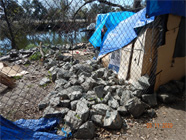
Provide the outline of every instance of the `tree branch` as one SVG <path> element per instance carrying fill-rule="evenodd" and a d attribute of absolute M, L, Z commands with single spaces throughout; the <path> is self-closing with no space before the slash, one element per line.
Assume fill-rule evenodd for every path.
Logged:
<path fill-rule="evenodd" d="M 110 6 L 117 7 L 118 7 L 123 11 L 130 10 L 125 8 L 121 5 L 117 4 L 104 0 L 89 0 L 87 1 L 80 7 L 78 9 L 75 13 L 73 17 L 74 19 L 77 14 L 82 8 L 83 7 L 86 5 L 95 1 L 99 1 L 98 2 L 106 4 Z"/>

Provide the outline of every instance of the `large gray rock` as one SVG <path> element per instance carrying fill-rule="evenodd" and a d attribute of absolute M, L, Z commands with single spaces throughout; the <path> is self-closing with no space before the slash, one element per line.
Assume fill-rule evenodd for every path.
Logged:
<path fill-rule="evenodd" d="M 177 97 L 173 95 L 170 93 L 160 93 L 159 92 L 158 97 L 160 100 L 161 101 L 164 103 L 172 103 L 176 101 L 177 101 Z"/>
<path fill-rule="evenodd" d="M 57 78 L 57 73 L 59 69 L 60 68 L 58 68 L 55 66 L 54 66 L 49 69 L 50 76 L 51 75 L 53 83 Z"/>
<path fill-rule="evenodd" d="M 84 82 L 80 85 L 84 88 L 84 92 L 85 90 L 86 92 L 90 90 L 92 90 L 93 87 L 97 85 L 96 81 L 90 77 L 91 78 L 86 78 L 85 82 Z"/>
<path fill-rule="evenodd" d="M 57 64 L 56 60 L 50 59 L 48 59 L 48 63 L 45 63 L 44 66 L 45 66 L 47 70 L 54 66 L 58 65 Z"/>
<path fill-rule="evenodd" d="M 92 121 L 100 126 L 103 126 L 103 116 L 101 115 L 92 115 L 91 118 Z"/>
<path fill-rule="evenodd" d="M 66 115 L 69 110 L 68 108 L 60 108 L 57 110 L 56 110 L 52 107 L 48 106 L 43 112 L 43 117 L 50 117 L 48 118 L 53 117 L 58 117 L 62 118 Z"/>
<path fill-rule="evenodd" d="M 69 79 L 73 74 L 73 73 L 67 70 L 61 69 L 60 69 L 57 74 L 57 79 L 62 79 L 69 80 Z"/>
<path fill-rule="evenodd" d="M 78 81 L 79 84 L 81 84 L 85 81 L 86 77 L 84 75 L 80 75 L 82 76 L 79 76 Z"/>
<path fill-rule="evenodd" d="M 183 83 L 179 81 L 172 81 L 168 83 L 160 86 L 158 90 L 160 94 L 161 93 L 171 93 L 175 94 L 178 93 L 178 94 L 183 92 L 184 87 L 184 83 Z"/>
<path fill-rule="evenodd" d="M 111 108 L 116 109 L 119 107 L 119 102 L 118 104 L 117 100 L 112 97 L 111 97 L 109 101 L 108 100 L 108 104 Z"/>
<path fill-rule="evenodd" d="M 149 87 L 150 86 L 149 77 L 150 76 L 146 75 L 141 77 L 138 79 L 138 81 L 145 89 Z"/>
<path fill-rule="evenodd" d="M 102 78 L 104 74 L 105 70 L 105 68 L 101 68 L 97 70 L 96 69 L 97 77 L 98 78 Z"/>
<path fill-rule="evenodd" d="M 121 106 L 117 108 L 117 110 L 121 116 L 124 116 L 128 114 L 128 112 L 125 106 Z"/>
<path fill-rule="evenodd" d="M 103 76 L 104 79 L 107 80 L 108 80 L 108 79 L 112 74 L 113 73 L 112 70 L 109 69 L 105 69 Z"/>
<path fill-rule="evenodd" d="M 119 88 L 117 89 L 116 90 L 116 94 L 120 97 L 121 97 L 124 90 L 123 88 Z"/>
<path fill-rule="evenodd" d="M 82 97 L 83 93 L 79 91 L 75 91 L 73 92 L 68 95 L 71 101 L 80 99 Z"/>
<path fill-rule="evenodd" d="M 104 91 L 108 93 L 109 92 L 113 92 L 113 90 L 111 86 L 105 86 L 104 89 Z"/>
<path fill-rule="evenodd" d="M 38 105 L 39 110 L 43 110 L 44 109 L 50 104 L 50 100 L 51 94 L 49 94 L 45 97 L 44 97 L 42 101 L 40 101 L 40 103 Z"/>
<path fill-rule="evenodd" d="M 70 78 L 70 80 L 69 80 L 71 85 L 79 85 L 79 82 L 77 78 Z"/>
<path fill-rule="evenodd" d="M 40 82 L 39 85 L 42 86 L 43 86 L 51 82 L 49 78 L 48 77 L 44 77 Z"/>
<path fill-rule="evenodd" d="M 84 96 L 86 100 L 90 101 L 94 101 L 97 100 L 98 97 L 97 96 L 95 92 L 93 91 L 89 91 L 84 95 L 86 96 Z"/>
<path fill-rule="evenodd" d="M 172 81 L 173 83 L 174 84 L 175 84 L 178 90 L 182 93 L 184 91 L 185 83 L 180 81 L 174 81 L 176 80 Z"/>
<path fill-rule="evenodd" d="M 126 90 L 122 92 L 122 95 L 120 100 L 120 104 L 121 106 L 125 105 L 127 101 L 133 97 L 132 94 L 133 93 L 129 90 Z"/>
<path fill-rule="evenodd" d="M 142 95 L 142 100 L 148 104 L 148 105 L 152 106 L 152 107 L 157 105 L 157 98 L 156 94 L 146 94 Z"/>
<path fill-rule="evenodd" d="M 64 120 L 65 122 L 71 129 L 76 130 L 77 130 L 82 123 L 82 121 L 77 115 L 75 111 L 73 111 L 69 110 L 67 114 L 65 115 Z"/>
<path fill-rule="evenodd" d="M 64 79 L 59 79 L 55 81 L 55 86 L 56 84 L 55 88 L 56 90 L 63 87 L 66 83 L 67 85 L 67 81 Z"/>
<path fill-rule="evenodd" d="M 102 85 L 94 87 L 94 90 L 97 95 L 99 98 L 103 98 L 106 93 L 104 90 L 104 85 Z"/>
<path fill-rule="evenodd" d="M 70 81 L 69 83 L 68 81 L 68 83 L 64 85 L 64 90 L 65 88 L 66 89 L 72 86 Z M 59 90 L 63 90 L 63 89 L 59 89 Z"/>
<path fill-rule="evenodd" d="M 104 104 L 95 104 L 97 105 L 93 105 L 92 108 L 94 112 L 93 113 L 93 114 L 104 115 L 105 115 L 107 110 L 111 110 L 112 109 L 108 106 Z"/>
<path fill-rule="evenodd" d="M 79 71 L 80 69 L 80 71 L 91 72 L 92 70 L 92 68 L 86 64 L 77 64 L 73 66 L 74 71 L 75 73 Z"/>
<path fill-rule="evenodd" d="M 135 97 L 131 99 L 130 99 L 126 102 L 125 106 L 130 113 L 135 118 L 137 118 L 142 115 L 145 110 L 145 104 L 144 103 L 140 101 L 141 100 Z"/>
<path fill-rule="evenodd" d="M 61 100 L 59 105 L 60 107 L 64 107 L 69 108 L 70 106 L 70 100 Z"/>
<path fill-rule="evenodd" d="M 91 75 L 91 73 L 83 71 L 81 72 L 80 72 L 79 76 L 83 76 L 82 75 L 86 77 L 90 77 Z"/>
<path fill-rule="evenodd" d="M 72 101 L 70 104 L 71 108 L 71 110 L 75 111 L 76 109 L 76 105 L 77 107 L 78 100 L 74 100 L 76 101 Z"/>
<path fill-rule="evenodd" d="M 83 92 L 83 88 L 80 86 L 72 86 L 68 88 L 60 91 L 58 94 L 58 96 L 62 97 L 64 99 L 68 99 L 69 98 L 68 95 L 73 92 L 76 91 L 80 91 L 82 93 Z"/>
<path fill-rule="evenodd" d="M 50 99 L 50 104 L 52 107 L 56 107 L 60 105 L 60 97 L 54 97 Z"/>
<path fill-rule="evenodd" d="M 61 67 L 65 70 L 70 70 L 70 69 L 72 65 L 68 62 L 67 62 Z"/>
<path fill-rule="evenodd" d="M 132 92 L 132 95 L 137 97 L 140 98 L 141 98 L 144 92 L 143 90 L 136 90 Z"/>
<path fill-rule="evenodd" d="M 110 92 L 108 92 L 103 99 L 103 103 L 107 104 L 108 100 L 112 97 Z"/>
<path fill-rule="evenodd" d="M 110 129 L 121 129 L 123 122 L 118 112 L 116 111 L 108 111 L 107 110 L 106 115 L 104 118 L 104 125 L 103 126 Z"/>
<path fill-rule="evenodd" d="M 75 138 L 80 139 L 92 139 L 94 137 L 95 129 L 95 125 L 91 122 L 93 121 L 89 121 L 81 125 L 77 131 L 74 135 Z"/>
<path fill-rule="evenodd" d="M 87 120 L 89 116 L 89 109 L 86 102 L 80 100 L 80 102 L 79 100 L 76 106 L 76 112 L 79 117 L 80 117 L 83 122 L 87 121 Z"/>
<path fill-rule="evenodd" d="M 109 82 L 102 80 L 104 79 L 99 78 L 98 77 L 96 81 L 98 85 L 102 85 L 106 86 L 108 83 Z"/>

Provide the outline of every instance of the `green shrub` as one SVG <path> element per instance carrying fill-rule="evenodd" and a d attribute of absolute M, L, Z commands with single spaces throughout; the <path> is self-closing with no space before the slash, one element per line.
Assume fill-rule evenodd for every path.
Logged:
<path fill-rule="evenodd" d="M 30 44 L 26 46 L 25 49 L 28 50 L 33 48 L 37 45 L 32 44 Z"/>
<path fill-rule="evenodd" d="M 40 52 L 37 52 L 35 53 L 29 57 L 29 60 L 34 61 L 41 59 L 42 55 L 41 56 Z"/>

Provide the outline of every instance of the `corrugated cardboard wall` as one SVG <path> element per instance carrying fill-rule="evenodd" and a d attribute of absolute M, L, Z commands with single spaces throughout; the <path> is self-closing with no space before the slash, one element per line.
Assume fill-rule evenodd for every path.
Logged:
<path fill-rule="evenodd" d="M 173 60 L 173 56 L 176 40 L 178 34 L 179 28 L 179 24 L 181 20 L 181 17 L 172 15 L 169 15 L 167 26 L 168 31 L 166 33 L 166 40 L 165 45 L 162 46 L 158 48 L 158 56 L 157 69 L 156 73 L 160 73 L 156 76 L 156 82 L 154 90 L 156 91 L 160 85 L 162 85 L 172 80 L 180 80 L 185 74 L 185 65 L 186 57 L 174 58 Z"/>

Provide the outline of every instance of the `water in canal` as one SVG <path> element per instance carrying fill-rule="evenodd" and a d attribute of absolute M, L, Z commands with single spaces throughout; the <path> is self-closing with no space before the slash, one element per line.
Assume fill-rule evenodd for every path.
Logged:
<path fill-rule="evenodd" d="M 19 48 L 20 49 L 24 48 L 30 44 L 39 45 L 40 42 L 44 43 L 42 44 L 51 45 L 55 45 L 59 44 L 61 45 L 69 43 L 73 43 L 74 44 L 82 42 L 87 42 L 86 35 L 86 33 L 81 31 L 84 29 L 79 29 L 75 34 L 75 31 L 68 33 L 60 32 L 56 31 L 52 31 L 50 30 L 46 32 L 38 32 L 31 34 L 23 35 L 19 35 L 17 38 L 17 39 L 16 43 Z M 9 39 L 5 38 L 2 40 L 0 40 L 0 53 L 1 55 L 6 53 L 7 51 L 11 49 L 11 43 Z"/>

